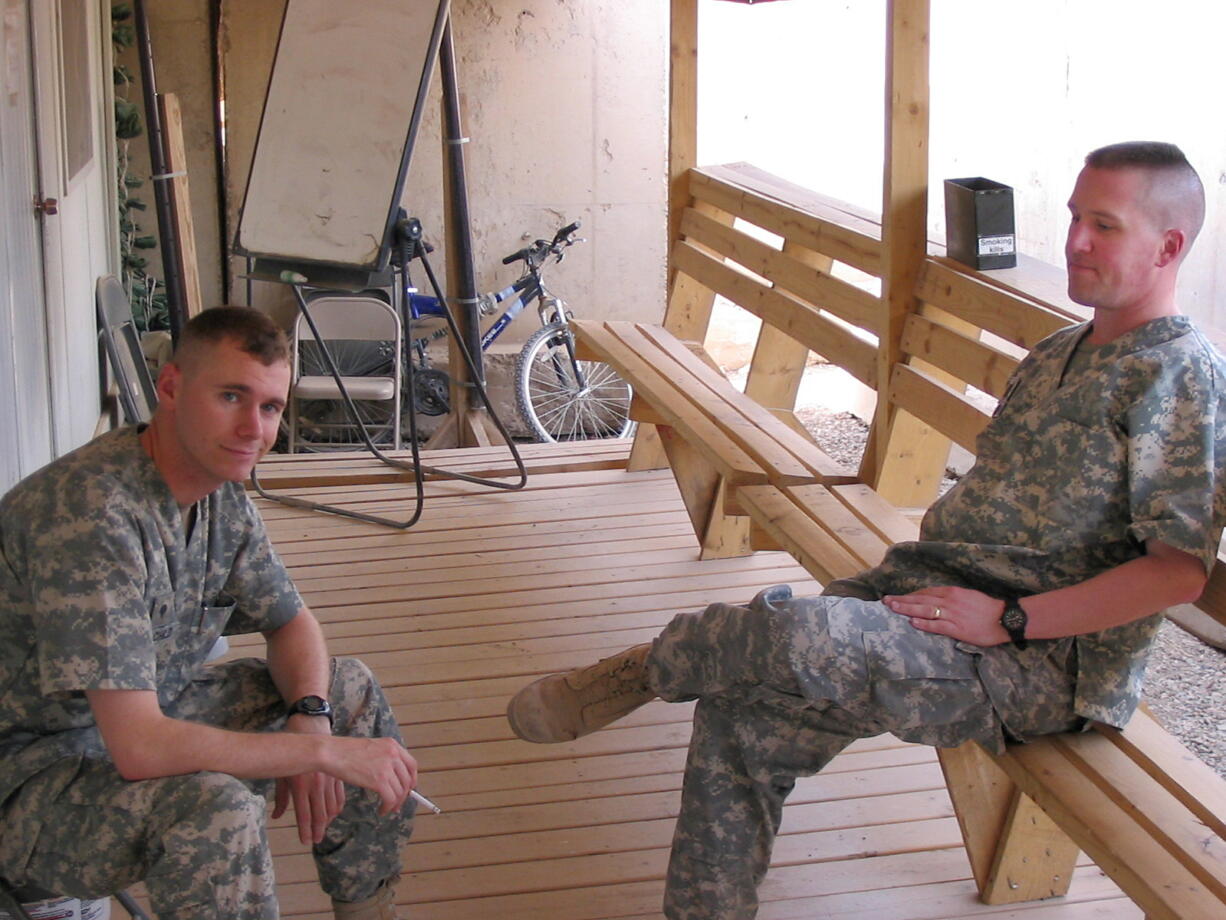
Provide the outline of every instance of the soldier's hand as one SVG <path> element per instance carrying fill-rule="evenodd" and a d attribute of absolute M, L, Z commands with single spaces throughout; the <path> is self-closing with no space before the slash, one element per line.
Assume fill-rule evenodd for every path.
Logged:
<path fill-rule="evenodd" d="M 300 842 L 306 844 L 321 842 L 327 827 L 343 808 L 345 800 L 344 784 L 340 779 L 322 772 L 309 772 L 277 780 L 272 817 L 279 818 L 292 800 Z M 325 718 L 297 715 L 290 718 L 285 730 L 299 733 L 330 734 L 330 722 Z"/>
<path fill-rule="evenodd" d="M 328 772 L 343 779 L 347 783 L 371 790 L 380 796 L 381 803 L 380 814 L 385 815 L 400 809 L 417 783 L 417 763 L 410 753 L 393 738 L 335 738 L 328 754 L 330 760 Z"/>
<path fill-rule="evenodd" d="M 1004 601 L 972 589 L 949 586 L 939 586 L 924 589 L 904 595 L 887 595 L 882 599 L 889 610 L 909 618 L 911 625 L 922 631 L 943 635 L 982 647 L 994 646 L 1009 641 L 1009 636 L 999 622 L 1004 610 Z"/>

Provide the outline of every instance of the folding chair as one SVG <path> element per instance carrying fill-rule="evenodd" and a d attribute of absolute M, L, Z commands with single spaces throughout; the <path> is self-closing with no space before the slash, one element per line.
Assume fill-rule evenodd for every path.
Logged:
<path fill-rule="evenodd" d="M 157 404 L 156 389 L 144 357 L 128 297 L 119 280 L 113 275 L 99 276 L 96 286 L 96 307 L 101 336 L 118 390 L 119 401 L 125 421 L 131 424 L 149 421 Z"/>
<path fill-rule="evenodd" d="M 325 344 L 338 364 L 346 391 L 362 413 L 368 428 L 379 429 L 395 449 L 401 449 L 402 329 L 399 314 L 385 301 L 373 296 L 325 295 L 312 297 L 307 303 L 322 342 L 317 341 L 302 313 L 294 326 L 293 366 L 288 425 L 288 449 L 291 454 L 304 448 L 361 447 L 362 443 L 356 420 L 349 418 L 335 379 L 330 375 L 319 349 Z"/>
<path fill-rule="evenodd" d="M 53 893 L 34 887 L 15 888 L 0 876 L 0 911 L 6 912 L 14 920 L 33 920 L 22 905 L 59 897 Z M 113 895 L 133 920 L 151 920 L 148 914 L 144 912 L 131 896 L 124 891 Z"/>

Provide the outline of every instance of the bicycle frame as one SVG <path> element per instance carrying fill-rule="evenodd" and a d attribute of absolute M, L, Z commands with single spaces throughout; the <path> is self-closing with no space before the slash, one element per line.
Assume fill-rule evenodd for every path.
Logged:
<path fill-rule="evenodd" d="M 482 295 L 482 313 L 489 315 L 498 305 L 511 300 L 506 308 L 483 334 L 481 340 L 482 352 L 487 351 L 492 344 L 518 316 L 532 300 L 542 300 L 540 309 L 542 325 L 565 320 L 559 301 L 549 296 L 539 276 L 530 271 L 509 286 L 497 292 Z M 429 316 L 445 316 L 445 306 L 434 296 L 414 294 L 410 297 L 410 319 L 418 319 Z M 424 339 L 414 339 L 414 346 L 445 337 L 448 333 L 445 326 Z M 555 305 L 552 310 L 554 319 L 548 318 L 550 301 Z"/>

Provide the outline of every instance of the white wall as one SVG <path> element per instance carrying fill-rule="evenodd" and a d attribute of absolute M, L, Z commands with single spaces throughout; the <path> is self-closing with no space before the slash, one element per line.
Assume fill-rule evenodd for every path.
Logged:
<path fill-rule="evenodd" d="M 1182 273 L 1182 309 L 1203 322 L 1226 328 L 1226 247 L 1217 244 L 1226 230 L 1226 124 L 1219 95 L 1226 86 L 1226 60 L 1221 47 L 1226 31 L 1226 4 L 1208 0 L 996 0 L 933 0 L 931 35 L 931 177 L 930 226 L 936 238 L 944 238 L 942 183 L 945 178 L 982 175 L 1014 186 L 1020 250 L 1062 266 L 1067 196 L 1086 151 L 1119 140 L 1156 139 L 1178 143 L 1201 174 L 1208 198 L 1207 226 Z M 886 0 L 807 0 L 749 5 L 701 0 L 699 160 L 705 163 L 745 160 L 834 197 L 880 211 L 882 160 Z"/>

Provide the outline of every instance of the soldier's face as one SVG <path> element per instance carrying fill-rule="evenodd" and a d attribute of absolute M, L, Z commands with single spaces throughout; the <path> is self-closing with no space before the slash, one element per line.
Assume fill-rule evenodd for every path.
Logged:
<path fill-rule="evenodd" d="M 1106 170 L 1087 167 L 1080 174 L 1069 202 L 1070 220 L 1065 252 L 1068 270 L 1068 295 L 1076 303 L 1104 310 L 1127 310 L 1148 303 L 1157 285 L 1164 238 L 1145 206 L 1149 180 L 1141 171 L 1127 168 Z"/>
<path fill-rule="evenodd" d="M 281 361 L 267 366 L 228 341 L 210 348 L 182 369 L 170 364 L 166 370 L 171 376 L 167 382 L 172 402 L 175 437 L 179 445 L 180 462 L 187 467 L 182 472 L 205 485 L 246 479 L 258 460 L 273 446 L 286 402 L 291 373 L 289 366 Z"/>

